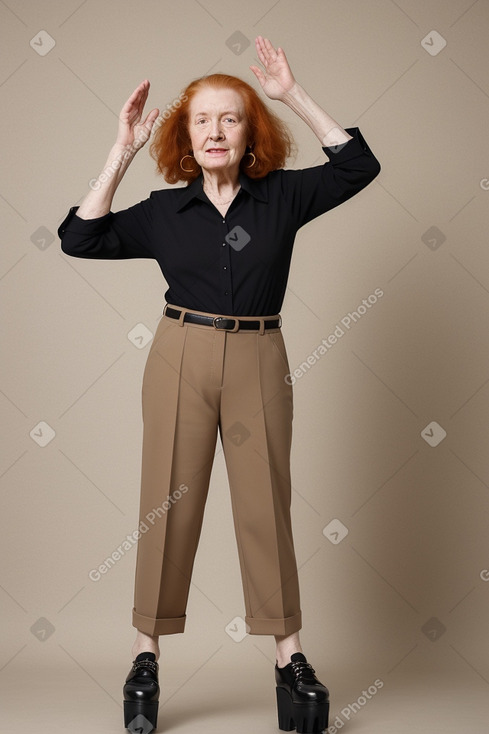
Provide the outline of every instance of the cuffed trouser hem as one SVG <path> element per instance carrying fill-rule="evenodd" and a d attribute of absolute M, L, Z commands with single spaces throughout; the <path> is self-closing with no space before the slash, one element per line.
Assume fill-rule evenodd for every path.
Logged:
<path fill-rule="evenodd" d="M 245 622 L 249 628 L 248 633 L 258 635 L 274 635 L 287 636 L 302 629 L 302 621 L 301 612 L 298 612 L 296 615 L 281 619 L 266 619 L 245 617 Z"/>
<path fill-rule="evenodd" d="M 156 636 L 168 634 L 183 633 L 185 627 L 186 615 L 177 618 L 157 619 L 140 615 L 133 608 L 132 613 L 132 625 L 142 632 L 151 636 Z"/>

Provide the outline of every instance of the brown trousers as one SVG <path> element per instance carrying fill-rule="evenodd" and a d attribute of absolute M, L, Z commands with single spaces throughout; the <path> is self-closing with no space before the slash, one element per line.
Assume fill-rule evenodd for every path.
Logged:
<path fill-rule="evenodd" d="M 292 387 L 284 380 L 290 369 L 280 327 L 267 330 L 230 332 L 203 325 L 183 323 L 183 313 L 179 321 L 162 315 L 147 358 L 142 385 L 143 436 L 139 535 L 136 562 L 133 626 L 151 636 L 183 632 L 192 571 L 200 534 L 219 428 L 227 470 L 244 596 L 247 630 L 251 634 L 289 635 L 301 628 L 300 596 L 290 517 L 291 490 L 290 465 L 293 407 Z"/>

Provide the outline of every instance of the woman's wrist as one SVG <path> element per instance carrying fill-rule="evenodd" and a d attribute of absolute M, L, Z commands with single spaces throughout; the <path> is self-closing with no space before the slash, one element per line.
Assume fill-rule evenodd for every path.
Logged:
<path fill-rule="evenodd" d="M 301 99 L 305 93 L 305 91 L 301 85 L 295 80 L 293 86 L 287 91 L 285 91 L 281 101 L 290 106 L 289 103 L 294 102 L 297 104 Z"/>
<path fill-rule="evenodd" d="M 90 180 L 89 185 L 91 189 L 82 202 L 77 213 L 80 218 L 87 219 L 97 218 L 109 213 L 115 193 L 128 167 L 142 145 L 137 142 L 128 144 L 115 143 L 112 147 L 105 163 L 98 177 Z"/>
<path fill-rule="evenodd" d="M 117 143 L 113 145 L 110 151 L 105 164 L 102 170 L 111 169 L 107 172 L 119 172 L 123 173 L 131 163 L 138 151 L 138 148 L 135 148 L 133 144 L 123 145 Z"/>
<path fill-rule="evenodd" d="M 98 176 L 90 181 L 90 188 L 95 191 L 106 189 L 112 190 L 112 195 L 122 179 L 128 167 L 135 156 L 137 151 L 130 146 L 123 146 L 116 144 L 112 148 L 101 171 Z"/>
<path fill-rule="evenodd" d="M 308 124 L 321 142 L 323 146 L 328 147 L 343 144 L 349 141 L 352 137 L 327 113 L 314 101 L 301 85 L 295 82 L 294 86 L 283 95 L 282 101 L 294 111 L 300 117 Z"/>

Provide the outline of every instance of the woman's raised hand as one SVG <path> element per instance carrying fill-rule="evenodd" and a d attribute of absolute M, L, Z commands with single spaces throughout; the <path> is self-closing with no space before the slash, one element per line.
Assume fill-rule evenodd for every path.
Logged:
<path fill-rule="evenodd" d="M 142 122 L 143 111 L 148 95 L 150 84 L 148 80 L 144 80 L 134 91 L 124 105 L 120 113 L 117 138 L 109 153 L 108 159 L 98 178 L 90 181 L 90 190 L 81 203 L 76 213 L 81 219 L 91 219 L 101 217 L 109 213 L 114 194 L 136 153 L 148 141 L 155 121 L 159 114 L 159 110 L 154 108 Z"/>
<path fill-rule="evenodd" d="M 269 39 L 258 36 L 255 40 L 255 45 L 259 58 L 265 69 L 264 73 L 259 67 L 253 65 L 249 67 L 254 73 L 260 83 L 265 94 L 271 99 L 281 100 L 287 92 L 289 92 L 296 82 L 282 48 L 275 49 Z"/>
<path fill-rule="evenodd" d="M 159 114 L 159 110 L 156 108 L 150 111 L 142 122 L 143 111 L 148 95 L 150 84 L 149 80 L 144 80 L 134 91 L 124 105 L 119 116 L 119 124 L 116 145 L 123 147 L 131 146 L 136 150 L 140 148 L 146 143 L 150 136 L 153 125 Z"/>

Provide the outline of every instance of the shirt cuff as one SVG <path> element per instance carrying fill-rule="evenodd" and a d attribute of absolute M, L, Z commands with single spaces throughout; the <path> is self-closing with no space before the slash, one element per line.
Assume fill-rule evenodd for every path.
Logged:
<path fill-rule="evenodd" d="M 345 143 L 336 146 L 326 147 L 323 146 L 323 150 L 328 156 L 331 163 L 340 163 L 347 160 L 367 154 L 372 155 L 370 150 L 358 127 L 354 127 L 350 128 L 345 128 L 346 132 L 353 137 Z"/>
<path fill-rule="evenodd" d="M 58 235 L 61 240 L 63 235 L 67 231 L 79 234 L 89 235 L 99 233 L 105 231 L 108 218 L 112 215 L 112 211 L 100 217 L 89 219 L 83 219 L 77 216 L 76 213 L 80 206 L 74 206 L 69 209 L 69 213 L 60 225 L 58 229 Z"/>

